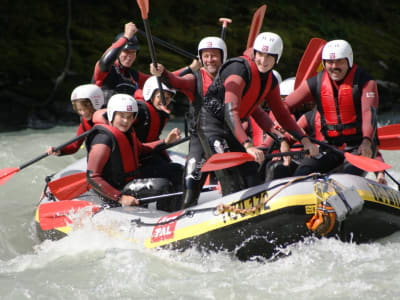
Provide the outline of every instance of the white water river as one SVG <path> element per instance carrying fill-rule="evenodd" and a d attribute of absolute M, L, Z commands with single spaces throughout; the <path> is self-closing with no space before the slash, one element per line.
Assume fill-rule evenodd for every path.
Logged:
<path fill-rule="evenodd" d="M 359 245 L 352 243 L 343 243 L 334 239 L 310 240 L 290 247 L 291 255 L 274 261 L 263 263 L 253 261 L 241 262 L 226 253 L 204 255 L 192 249 L 182 253 L 168 250 L 147 250 L 125 241 L 117 241 L 99 232 L 83 229 L 59 241 L 46 241 L 40 244 L 35 235 L 33 214 L 44 186 L 44 178 L 85 155 L 85 149 L 78 154 L 62 157 L 48 157 L 17 173 L 7 182 L 0 187 L 0 299 L 365 299 L 399 299 L 400 295 L 396 282 L 400 282 L 400 232 L 375 243 Z M 0 133 L 0 169 L 18 166 L 45 152 L 49 145 L 60 145 L 75 135 L 76 127 L 58 127 L 48 130 L 25 130 L 16 132 Z M 400 162 L 396 151 L 383 151 L 384 159 L 394 167 L 389 172 L 400 181 Z M 380 125 L 398 122 L 398 116 L 388 115 L 380 118 Z M 186 151 L 188 145 L 181 145 L 175 150 Z"/>

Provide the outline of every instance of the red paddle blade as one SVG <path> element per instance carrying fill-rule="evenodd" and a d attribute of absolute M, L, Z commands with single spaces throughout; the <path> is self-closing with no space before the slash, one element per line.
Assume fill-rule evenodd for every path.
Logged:
<path fill-rule="evenodd" d="M 392 167 L 392 166 L 389 165 L 381 161 L 375 160 L 377 159 L 368 158 L 366 157 L 345 152 L 344 155 L 348 162 L 349 162 L 360 169 L 361 169 L 367 172 L 376 172 L 383 171 Z"/>
<path fill-rule="evenodd" d="M 67 226 L 67 225 L 73 223 L 69 217 L 70 213 L 75 213 L 79 210 L 85 207 L 91 206 L 91 209 L 87 211 L 88 215 L 92 215 L 101 209 L 99 207 L 90 202 L 86 201 L 65 200 L 67 201 L 56 202 L 52 202 L 41 204 L 38 209 L 38 218 L 40 226 L 44 230 L 50 230 L 56 228 Z"/>
<path fill-rule="evenodd" d="M 87 191 L 92 187 L 87 183 L 86 178 L 86 172 L 81 172 L 65 176 L 50 182 L 48 185 L 50 190 L 55 197 L 60 200 L 72 199 L 79 196 Z"/>
<path fill-rule="evenodd" d="M 309 43 L 302 57 L 298 67 L 296 75 L 294 88 L 296 89 L 303 81 L 317 74 L 323 68 L 322 63 L 322 59 L 321 55 L 323 47 L 326 43 L 326 41 L 322 39 L 318 38 L 312 38 Z"/>
<path fill-rule="evenodd" d="M 16 173 L 20 170 L 18 167 L 10 167 L 8 168 L 7 168 L 0 170 L 0 185 L 2 185 L 6 182 Z"/>
<path fill-rule="evenodd" d="M 260 31 L 263 21 L 267 7 L 266 3 L 260 7 L 256 11 L 253 16 L 252 21 L 250 28 L 247 42 L 246 49 L 249 48 L 253 47 L 253 44 L 256 37 Z"/>
<path fill-rule="evenodd" d="M 255 160 L 253 156 L 247 153 L 239 152 L 228 152 L 224 153 L 218 153 L 211 156 L 204 164 L 201 169 L 202 172 L 207 172 L 219 170 L 232 167 L 237 166 L 246 162 L 253 161 Z"/>
<path fill-rule="evenodd" d="M 387 135 L 399 135 L 400 137 L 400 124 L 390 124 L 392 125 L 388 125 L 381 127 L 379 127 L 377 131 L 378 135 L 378 136 Z"/>
<path fill-rule="evenodd" d="M 137 3 L 141 11 L 142 19 L 146 19 L 148 18 L 149 6 L 149 1 L 147 0 L 137 0 Z"/>
<path fill-rule="evenodd" d="M 381 136 L 381 135 L 378 136 L 379 140 L 379 144 L 378 147 L 380 150 L 400 150 L 400 135 L 396 134 L 397 135 L 385 135 Z"/>

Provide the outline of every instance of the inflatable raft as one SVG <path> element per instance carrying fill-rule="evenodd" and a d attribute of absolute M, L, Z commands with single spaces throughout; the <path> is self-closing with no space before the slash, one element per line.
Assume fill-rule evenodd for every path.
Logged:
<path fill-rule="evenodd" d="M 74 232 L 79 227 L 88 222 L 97 229 L 118 238 L 126 239 L 147 248 L 165 247 L 183 250 L 193 246 L 206 251 L 230 251 L 243 261 L 257 257 L 272 257 L 277 249 L 302 240 L 309 236 L 335 236 L 343 241 L 368 242 L 390 235 L 400 229 L 400 192 L 362 177 L 344 174 L 324 175 L 318 173 L 303 177 L 293 177 L 273 181 L 222 197 L 218 190 L 204 191 L 200 197 L 199 204 L 193 207 L 171 213 L 157 210 L 154 204 L 144 207 L 110 207 L 101 202 L 98 196 L 91 190 L 73 199 L 59 200 L 52 193 L 47 184 L 35 214 L 38 236 L 42 239 L 59 239 Z M 64 169 L 55 175 L 52 180 L 86 170 L 86 160 L 82 159 Z"/>

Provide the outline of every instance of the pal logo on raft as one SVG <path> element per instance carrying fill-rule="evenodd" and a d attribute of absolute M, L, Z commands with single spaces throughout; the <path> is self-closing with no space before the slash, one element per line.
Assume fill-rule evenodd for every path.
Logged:
<path fill-rule="evenodd" d="M 154 243 L 174 238 L 174 233 L 177 221 L 177 219 L 183 212 L 184 211 L 181 211 L 165 216 L 162 217 L 156 222 L 161 225 L 156 225 L 153 229 L 151 239 L 151 243 Z"/>

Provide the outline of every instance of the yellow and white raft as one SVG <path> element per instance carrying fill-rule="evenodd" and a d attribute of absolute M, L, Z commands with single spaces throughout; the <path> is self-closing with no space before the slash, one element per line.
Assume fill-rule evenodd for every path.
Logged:
<path fill-rule="evenodd" d="M 232 252 L 244 261 L 256 256 L 269 257 L 274 254 L 275 249 L 297 242 L 308 236 L 334 236 L 344 241 L 369 242 L 390 235 L 400 229 L 400 192 L 362 177 L 344 174 L 325 175 L 312 174 L 304 177 L 293 177 L 276 180 L 223 197 L 217 190 L 203 192 L 200 197 L 199 204 L 191 208 L 170 213 L 158 210 L 153 207 L 121 207 L 107 208 L 102 205 L 97 195 L 90 191 L 72 200 L 60 201 L 53 196 L 47 187 L 36 210 L 37 234 L 42 239 L 59 239 L 73 232 L 83 218 L 90 219 L 91 224 L 98 224 L 97 228 L 107 232 L 118 238 L 124 238 L 148 248 L 166 247 L 185 250 L 189 247 L 197 247 L 202 250 L 217 251 L 223 250 Z M 60 172 L 57 176 L 62 176 L 82 170 L 82 166 L 76 164 Z M 84 212 L 78 218 L 74 217 L 80 211 Z"/>

